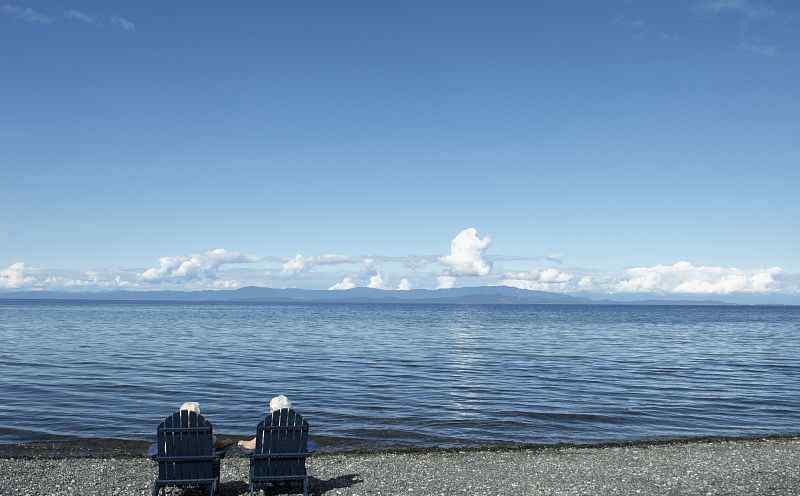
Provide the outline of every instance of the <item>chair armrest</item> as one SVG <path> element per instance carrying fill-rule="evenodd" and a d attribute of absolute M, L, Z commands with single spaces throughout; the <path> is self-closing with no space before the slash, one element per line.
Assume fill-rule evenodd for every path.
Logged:
<path fill-rule="evenodd" d="M 252 459 L 297 459 L 306 458 L 313 453 L 306 451 L 304 452 L 297 452 L 275 453 L 268 453 L 258 454 L 254 453 L 247 455 Z"/>
<path fill-rule="evenodd" d="M 158 455 L 157 445 L 154 443 L 148 447 L 147 453 L 147 457 L 154 461 L 157 461 Z M 219 459 L 223 459 L 231 445 L 220 448 L 216 448 L 213 456 Z"/>

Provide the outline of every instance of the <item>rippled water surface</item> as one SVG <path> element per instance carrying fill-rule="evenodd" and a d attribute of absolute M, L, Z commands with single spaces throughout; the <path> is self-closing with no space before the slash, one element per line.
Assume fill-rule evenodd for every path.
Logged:
<path fill-rule="evenodd" d="M 310 421 L 314 433 L 342 445 L 386 445 L 444 446 L 507 443 L 590 442 L 678 436 L 789 433 L 800 431 L 800 307 L 503 306 L 365 305 L 299 305 L 60 302 L 0 302 L 0 442 L 27 440 L 54 434 L 103 437 L 150 438 L 159 420 L 187 400 L 199 401 L 218 432 L 252 433 L 270 397 L 283 392 Z"/>

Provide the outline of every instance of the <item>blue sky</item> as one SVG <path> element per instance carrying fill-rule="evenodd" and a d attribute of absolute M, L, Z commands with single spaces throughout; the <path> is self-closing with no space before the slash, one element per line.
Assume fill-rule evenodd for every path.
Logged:
<path fill-rule="evenodd" d="M 406 278 L 412 288 L 457 285 L 511 283 L 524 287 L 574 291 L 586 276 L 593 291 L 796 291 L 799 262 L 800 77 L 800 6 L 795 2 L 732 0 L 471 3 L 409 2 L 394 7 L 365 2 L 296 6 L 143 1 L 128 5 L 105 2 L 0 2 L 0 289 L 59 287 L 76 280 L 79 287 L 113 286 L 118 280 L 139 288 L 263 285 L 325 288 L 349 278 L 356 285 L 366 285 L 377 273 L 390 288 Z M 443 262 L 459 232 L 476 227 L 473 241 L 491 238 L 485 247 L 469 253 L 470 271 Z M 158 258 L 191 261 L 194 254 L 201 272 L 178 276 Z M 318 259 L 297 272 L 284 266 L 297 254 Z M 659 281 L 630 286 L 638 267 Z M 166 267 L 166 276 L 147 282 L 142 273 Z M 756 282 L 769 269 L 773 283 Z M 472 270 L 484 261 L 490 271 Z"/>

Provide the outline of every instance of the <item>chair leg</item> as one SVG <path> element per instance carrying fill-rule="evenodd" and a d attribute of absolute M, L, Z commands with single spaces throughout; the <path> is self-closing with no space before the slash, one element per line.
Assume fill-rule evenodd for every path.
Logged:
<path fill-rule="evenodd" d="M 161 487 L 155 484 L 154 484 L 151 491 L 151 496 L 159 496 L 160 491 Z"/>
<path fill-rule="evenodd" d="M 211 483 L 209 489 L 209 496 L 216 496 L 217 492 L 217 482 L 215 481 Z"/>
<path fill-rule="evenodd" d="M 303 492 L 304 496 L 308 496 L 308 492 L 309 480 L 307 476 L 303 481 Z"/>

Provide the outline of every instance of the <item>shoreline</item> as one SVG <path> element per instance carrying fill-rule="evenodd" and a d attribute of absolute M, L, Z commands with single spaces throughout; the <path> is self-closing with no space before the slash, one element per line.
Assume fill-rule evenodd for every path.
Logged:
<path fill-rule="evenodd" d="M 370 445 L 366 443 L 347 443 L 340 439 L 311 436 L 318 445 L 317 455 L 366 455 L 437 454 L 483 452 L 548 451 L 571 449 L 643 448 L 665 446 L 678 446 L 690 444 L 707 444 L 733 442 L 800 441 L 800 432 L 763 435 L 673 437 L 579 443 L 509 443 L 456 446 L 440 446 Z M 54 436 L 50 438 L 24 442 L 0 443 L 0 459 L 58 459 L 81 458 L 144 458 L 152 441 L 131 439 L 103 438 L 86 438 L 67 436 Z M 216 439 L 231 443 L 227 457 L 242 457 L 247 456 L 236 445 L 237 441 L 247 439 L 253 436 L 221 434 Z"/>
<path fill-rule="evenodd" d="M 395 452 L 333 453 L 311 456 L 307 462 L 310 479 L 310 494 L 321 496 L 463 494 L 538 494 L 573 496 L 587 494 L 628 496 L 632 494 L 665 495 L 793 495 L 800 493 L 800 436 L 772 438 L 683 440 L 629 443 L 623 446 L 553 445 L 536 448 L 419 450 Z M 0 495 L 98 495 L 119 494 L 148 496 L 157 471 L 156 464 L 144 457 L 111 457 L 34 458 L 0 458 Z M 249 462 L 246 458 L 226 456 L 221 465 L 220 496 L 247 495 Z"/>

